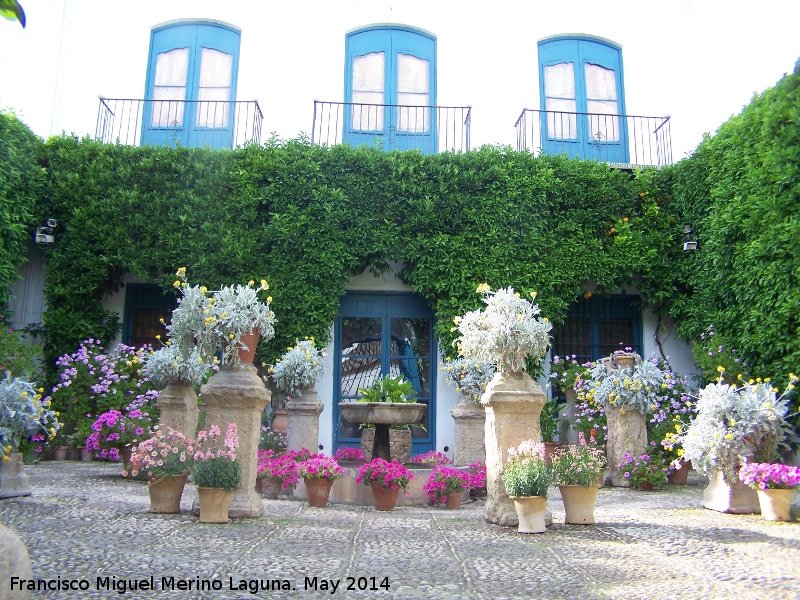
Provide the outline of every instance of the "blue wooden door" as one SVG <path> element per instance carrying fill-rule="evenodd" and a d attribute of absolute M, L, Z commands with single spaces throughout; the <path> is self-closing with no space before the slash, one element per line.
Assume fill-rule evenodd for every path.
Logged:
<path fill-rule="evenodd" d="M 543 111 L 540 116 L 541 146 L 546 154 L 564 154 L 573 157 L 616 163 L 629 163 L 628 130 L 625 115 L 624 84 L 621 48 L 605 40 L 576 37 L 558 37 L 539 41 L 539 67 L 541 106 Z"/>
<path fill-rule="evenodd" d="M 369 144 L 387 150 L 401 150 L 418 149 L 424 153 L 436 152 L 436 86 L 436 38 L 429 33 L 405 27 L 375 26 L 349 33 L 346 40 L 345 83 L 345 107 L 343 131 L 343 142 L 355 145 Z"/>
<path fill-rule="evenodd" d="M 142 144 L 196 147 L 231 148 L 235 123 L 235 106 L 240 36 L 239 29 L 219 23 L 180 22 L 154 28 L 152 32 L 143 112 Z"/>
<path fill-rule="evenodd" d="M 402 377 L 413 384 L 417 402 L 427 404 L 428 408 L 422 422 L 426 430 L 412 426 L 412 455 L 422 454 L 434 448 L 435 409 L 436 347 L 433 331 L 433 315 L 425 300 L 412 294 L 352 293 L 342 297 L 334 334 L 335 352 L 334 363 L 335 367 L 333 403 L 334 447 L 359 447 L 361 433 L 358 426 L 342 419 L 338 404 L 342 401 L 355 400 L 360 397 L 359 388 L 368 388 L 388 374 L 393 378 Z"/>

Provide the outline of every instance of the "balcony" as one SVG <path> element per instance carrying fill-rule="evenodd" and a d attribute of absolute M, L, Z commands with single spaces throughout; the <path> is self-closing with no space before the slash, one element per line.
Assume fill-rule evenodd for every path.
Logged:
<path fill-rule="evenodd" d="M 257 101 L 216 101 L 115 99 L 100 98 L 95 138 L 104 143 L 118 143 L 124 145 L 163 145 L 189 147 L 232 148 L 251 143 L 259 144 L 263 117 Z"/>
<path fill-rule="evenodd" d="M 581 158 L 605 162 L 617 168 L 632 169 L 647 166 L 661 167 L 672 163 L 670 117 L 653 117 L 622 115 L 560 112 L 524 109 L 515 124 L 518 150 L 526 149 L 532 152 Z"/>
<path fill-rule="evenodd" d="M 341 144 L 374 146 L 384 150 L 418 150 L 425 154 L 434 154 L 447 151 L 465 152 L 470 150 L 471 107 L 418 106 L 314 101 L 314 117 L 311 142 L 325 146 Z"/>

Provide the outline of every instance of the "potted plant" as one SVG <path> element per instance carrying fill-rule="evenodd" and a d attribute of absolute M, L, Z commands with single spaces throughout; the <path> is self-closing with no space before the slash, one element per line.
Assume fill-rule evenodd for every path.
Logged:
<path fill-rule="evenodd" d="M 240 364 L 251 365 L 259 338 L 271 339 L 274 335 L 275 314 L 270 308 L 271 297 L 261 300 L 258 293 L 269 289 L 267 282 L 262 279 L 259 286 L 255 288 L 255 282 L 251 280 L 247 285 L 224 286 L 209 298 L 205 309 L 204 332 L 223 349 L 223 364 L 235 366 Z"/>
<path fill-rule="evenodd" d="M 193 472 L 193 479 L 198 488 L 201 522 L 225 523 L 229 521 L 228 515 L 231 493 L 241 483 L 242 472 L 236 452 L 239 443 L 236 424 L 230 422 L 223 440 L 219 426 L 212 425 L 207 432 L 203 430 L 199 431 L 197 438 L 200 446 L 195 455 L 195 466 Z"/>
<path fill-rule="evenodd" d="M 720 376 L 716 382 L 701 389 L 697 401 L 697 414 L 683 437 L 684 454 L 696 470 L 708 475 L 710 482 L 704 494 L 703 507 L 724 512 L 751 513 L 760 511 L 757 494 L 738 480 L 738 470 L 747 462 L 774 462 L 790 428 L 784 418 L 788 410 L 787 390 L 779 397 L 770 381 L 752 380 L 738 385 L 730 385 L 724 382 L 724 370 L 721 366 Z"/>
<path fill-rule="evenodd" d="M 476 407 L 484 410 L 480 404 L 480 400 L 488 384 L 492 379 L 496 371 L 495 365 L 490 363 L 483 363 L 461 357 L 451 360 L 445 360 L 440 369 L 445 375 L 447 383 L 451 385 Z"/>
<path fill-rule="evenodd" d="M 285 452 L 287 445 L 286 435 L 267 426 L 261 426 L 258 449 L 261 451 L 271 451 L 276 455 L 281 455 Z"/>
<path fill-rule="evenodd" d="M 800 468 L 781 464 L 759 463 L 747 463 L 740 468 L 738 475 L 741 482 L 757 491 L 761 509 L 762 519 L 774 521 L 788 521 L 790 517 L 791 498 L 794 491 L 800 484 Z"/>
<path fill-rule="evenodd" d="M 333 482 L 344 474 L 344 469 L 332 458 L 315 454 L 297 465 L 298 474 L 303 478 L 306 488 L 309 506 L 316 507 L 324 507 L 327 503 Z"/>
<path fill-rule="evenodd" d="M 668 469 L 664 463 L 663 457 L 655 449 L 653 454 L 645 454 L 635 457 L 625 454 L 622 461 L 619 465 L 619 471 L 626 480 L 630 482 L 630 487 L 645 491 L 651 491 L 656 489 L 660 489 L 667 484 L 667 475 Z"/>
<path fill-rule="evenodd" d="M 261 481 L 261 490 L 266 499 L 277 499 L 280 489 L 293 489 L 299 480 L 296 458 L 291 455 L 279 455 L 271 450 L 258 450 L 257 479 Z"/>
<path fill-rule="evenodd" d="M 334 458 L 339 464 L 344 463 L 362 463 L 366 462 L 366 458 L 361 450 L 357 448 L 350 448 L 346 446 L 342 446 L 335 452 Z"/>
<path fill-rule="evenodd" d="M 525 440 L 517 447 L 508 449 L 508 460 L 502 475 L 503 482 L 508 496 L 513 500 L 519 521 L 518 529 L 519 533 L 541 533 L 546 531 L 544 518 L 546 509 L 548 488 L 552 478 L 551 471 L 545 461 L 545 448 L 542 443 L 531 440 Z"/>
<path fill-rule="evenodd" d="M 321 350 L 315 347 L 315 341 L 313 337 L 302 341 L 296 340 L 295 346 L 287 348 L 287 351 L 268 368 L 268 372 L 275 383 L 278 390 L 284 392 L 290 397 L 297 393 L 302 396 L 304 390 L 312 387 L 323 372 L 323 359 L 327 356 L 325 347 Z"/>
<path fill-rule="evenodd" d="M 124 414 L 117 410 L 110 410 L 100 415 L 91 426 L 92 430 L 85 443 L 86 450 L 94 453 L 97 458 L 116 462 L 122 460 L 125 470 L 128 470 L 132 451 L 132 444 L 136 441 L 150 435 L 153 424 L 149 414 L 147 404 L 142 407 L 128 407 Z"/>
<path fill-rule="evenodd" d="M 60 426 L 55 412 L 50 409 L 50 400 L 44 400 L 27 380 L 20 378 L 14 378 L 7 374 L 0 383 L 0 453 L 2 457 L 0 464 L 0 480 L 3 484 L 1 497 L 27 496 L 31 494 L 28 484 L 28 477 L 24 471 L 22 456 L 17 450 L 22 440 L 32 435 L 43 435 L 49 438 L 55 435 Z"/>
<path fill-rule="evenodd" d="M 579 433 L 578 444 L 560 448 L 552 457 L 552 469 L 554 482 L 559 485 L 566 514 L 565 522 L 573 524 L 588 524 L 595 523 L 594 512 L 598 488 L 598 478 L 604 470 L 606 465 L 606 459 L 602 450 L 593 445 L 587 444 L 582 433 Z"/>
<path fill-rule="evenodd" d="M 445 455 L 439 452 L 433 450 L 423 454 L 412 457 L 410 462 L 416 464 L 438 466 L 452 464 L 452 461 Z"/>
<path fill-rule="evenodd" d="M 413 476 L 410 471 L 400 463 L 395 461 L 390 462 L 377 456 L 359 468 L 359 474 L 356 479 L 357 484 L 369 485 L 372 489 L 376 510 L 385 511 L 390 511 L 394 509 L 400 489 L 405 490 Z"/>
<path fill-rule="evenodd" d="M 582 381 L 588 379 L 592 363 L 580 363 L 577 359 L 577 355 L 574 355 L 562 357 L 555 355 L 553 356 L 550 367 L 550 378 L 555 386 L 565 394 L 568 403 L 574 403 L 576 396 L 575 386 Z"/>
<path fill-rule="evenodd" d="M 456 509 L 460 508 L 465 489 L 469 489 L 470 485 L 470 478 L 469 474 L 456 468 L 437 465 L 432 471 L 428 479 L 423 488 L 428 498 L 436 505 L 444 503 L 447 509 Z"/>
<path fill-rule="evenodd" d="M 156 425 L 153 429 L 152 436 L 136 445 L 131 455 L 130 466 L 122 475 L 135 477 L 143 473 L 147 476 L 151 513 L 179 513 L 181 496 L 188 476 L 192 471 L 194 464 L 194 456 L 198 449 L 195 441 L 186 437 L 180 432 L 168 428 L 163 429 Z"/>

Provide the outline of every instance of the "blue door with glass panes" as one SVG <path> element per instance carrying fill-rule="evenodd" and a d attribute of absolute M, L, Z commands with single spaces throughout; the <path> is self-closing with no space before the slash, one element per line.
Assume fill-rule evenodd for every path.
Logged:
<path fill-rule="evenodd" d="M 376 145 L 385 150 L 402 150 L 417 149 L 426 154 L 436 151 L 436 76 L 436 37 L 429 33 L 415 28 L 382 25 L 364 28 L 348 33 L 346 39 L 345 84 L 345 106 L 343 130 L 343 142 L 355 145 Z"/>
<path fill-rule="evenodd" d="M 240 41 L 240 30 L 233 26 L 214 21 L 186 20 L 156 26 L 152 29 L 142 121 L 141 144 L 193 147 L 231 148 L 235 123 L 235 107 Z"/>
<path fill-rule="evenodd" d="M 355 401 L 360 397 L 359 388 L 368 388 L 387 375 L 393 378 L 402 377 L 413 384 L 416 402 L 428 405 L 420 427 L 412 427 L 412 455 L 422 454 L 434 449 L 435 407 L 436 345 L 433 333 L 433 314 L 425 300 L 417 295 L 358 292 L 348 292 L 341 300 L 334 333 L 335 354 L 334 359 L 334 398 L 333 407 L 334 453 L 340 446 L 359 447 L 361 433 L 359 426 L 342 419 L 338 402 Z"/>

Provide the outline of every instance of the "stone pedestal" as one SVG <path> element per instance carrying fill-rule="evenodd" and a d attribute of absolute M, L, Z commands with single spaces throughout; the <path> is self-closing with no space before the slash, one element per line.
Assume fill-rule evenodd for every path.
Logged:
<path fill-rule="evenodd" d="M 485 431 L 486 413 L 485 409 L 466 399 L 461 399 L 451 412 L 455 422 L 455 436 L 454 465 L 459 466 L 473 464 L 486 459 L 485 438 Z"/>
<path fill-rule="evenodd" d="M 198 412 L 197 396 L 191 383 L 170 381 L 164 390 L 159 393 L 158 404 L 160 413 L 159 424 L 162 429 L 170 428 L 180 432 L 185 436 L 192 439 L 196 438 L 198 418 Z"/>
<path fill-rule="evenodd" d="M 569 389 L 565 391 L 566 403 L 563 408 L 559 411 L 559 442 L 567 444 L 573 444 L 577 445 L 578 441 L 578 432 L 575 427 L 576 421 L 576 415 L 577 409 L 575 403 L 576 394 L 574 390 Z"/>
<path fill-rule="evenodd" d="M 31 491 L 29 485 L 29 477 L 25 472 L 23 458 L 22 454 L 18 452 L 12 452 L 9 456 L 10 462 L 0 460 L 0 498 L 7 498 L 25 496 L 31 496 Z"/>
<path fill-rule="evenodd" d="M 484 518 L 488 522 L 504 526 L 518 526 L 518 518 L 514 504 L 507 494 L 502 478 L 503 468 L 508 458 L 508 449 L 518 446 L 522 441 L 530 439 L 540 441 L 540 414 L 545 402 L 545 395 L 538 383 L 526 373 L 503 373 L 497 372 L 487 387 L 480 402 L 486 408 L 485 439 L 487 475 L 487 498 Z"/>
<path fill-rule="evenodd" d="M 624 459 L 625 452 L 636 459 L 647 452 L 647 436 L 645 415 L 638 411 L 630 409 L 626 410 L 615 407 L 608 406 L 605 410 L 608 426 L 607 439 L 607 452 L 608 466 L 610 471 L 607 484 L 610 480 L 610 485 L 620 487 L 630 487 L 630 482 L 620 474 L 619 465 Z"/>
<path fill-rule="evenodd" d="M 270 400 L 270 394 L 257 374 L 256 368 L 251 365 L 241 365 L 237 366 L 223 365 L 200 390 L 207 408 L 205 430 L 212 425 L 218 425 L 223 435 L 230 423 L 236 423 L 238 429 L 239 445 L 237 453 L 242 469 L 242 480 L 238 488 L 233 491 L 230 504 L 229 516 L 239 518 L 259 517 L 263 512 L 262 502 L 255 490 L 255 483 L 257 471 L 257 453 L 260 435 L 261 414 Z M 193 507 L 198 512 L 199 506 Z"/>
<path fill-rule="evenodd" d="M 757 491 L 742 483 L 738 478 L 732 482 L 725 481 L 722 472 L 717 472 L 709 476 L 709 484 L 705 490 L 701 504 L 705 508 L 725 513 L 744 514 L 761 514 L 761 509 Z"/>
<path fill-rule="evenodd" d="M 12 592 L 10 584 L 11 576 L 27 580 L 33 580 L 32 566 L 28 552 L 23 542 L 15 532 L 0 524 L 0 600 L 26 600 L 32 596 L 28 590 L 20 590 L 18 586 Z"/>
<path fill-rule="evenodd" d="M 313 454 L 318 453 L 319 439 L 319 416 L 324 408 L 320 401 L 316 391 L 313 385 L 308 388 L 301 389 L 293 398 L 285 403 L 288 417 L 287 431 L 288 435 L 287 446 L 287 451 L 298 451 L 305 448 Z"/>
<path fill-rule="evenodd" d="M 390 459 L 397 462 L 406 463 L 410 461 L 413 438 L 410 430 L 404 429 L 389 429 L 389 443 Z M 362 428 L 361 435 L 360 448 L 367 462 L 373 458 L 373 452 L 375 437 L 375 428 Z"/>

